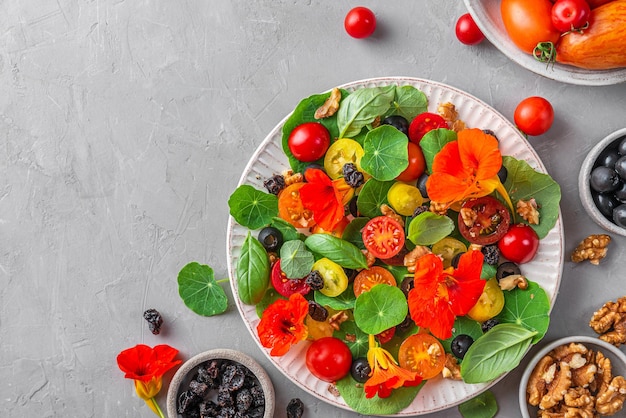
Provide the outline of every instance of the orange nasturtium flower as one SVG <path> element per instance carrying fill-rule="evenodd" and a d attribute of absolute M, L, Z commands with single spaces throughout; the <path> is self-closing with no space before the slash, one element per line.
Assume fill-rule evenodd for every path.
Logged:
<path fill-rule="evenodd" d="M 266 308 L 257 327 L 257 331 L 262 345 L 267 348 L 271 348 L 270 354 L 273 356 L 281 356 L 287 353 L 291 346 L 306 338 L 308 334 L 308 330 L 304 322 L 305 318 L 308 313 L 308 302 L 300 293 L 296 293 L 290 296 L 288 300 L 280 299 L 277 300 Z"/>
<path fill-rule="evenodd" d="M 503 196 L 510 208 L 514 212 L 512 204 L 508 195 L 497 175 L 502 165 L 502 158 L 497 139 L 485 133 L 479 129 L 466 129 L 458 132 L 457 140 L 446 144 L 434 157 L 432 167 L 432 172 L 427 181 L 426 187 L 430 199 L 447 207 L 457 202 L 462 202 L 467 199 L 485 196 L 490 194 L 495 190 Z"/>
<path fill-rule="evenodd" d="M 327 231 L 331 231 L 343 220 L 345 211 L 344 207 L 354 195 L 354 189 L 346 183 L 343 178 L 333 180 L 323 171 L 319 169 L 308 169 L 305 173 L 306 184 L 300 190 L 300 198 L 305 209 L 311 210 L 313 214 L 313 218 L 320 227 Z"/>
<path fill-rule="evenodd" d="M 411 317 L 419 327 L 428 328 L 433 335 L 440 339 L 451 338 L 455 317 L 467 314 L 477 302 L 483 291 L 486 281 L 480 278 L 483 261 L 483 254 L 477 250 L 471 250 L 460 257 L 458 268 L 450 267 L 444 270 L 441 258 L 434 254 L 427 254 L 419 258 L 415 267 L 414 280 L 414 288 L 409 292 L 408 303 Z"/>
<path fill-rule="evenodd" d="M 167 345 L 158 345 L 153 348 L 143 344 L 139 344 L 134 347 L 124 350 L 117 356 L 118 367 L 125 373 L 125 378 L 133 379 L 135 384 L 135 389 L 139 397 L 144 400 L 154 413 L 163 418 L 164 416 L 155 398 L 161 389 L 162 385 L 162 376 L 169 370 L 182 362 L 179 360 L 174 360 L 179 351 Z"/>
<path fill-rule="evenodd" d="M 364 387 L 366 398 L 371 398 L 377 395 L 381 398 L 389 397 L 394 389 L 404 386 L 417 386 L 422 382 L 422 378 L 415 372 L 410 371 L 400 367 L 391 354 L 386 350 L 378 346 L 373 335 L 369 335 L 369 347 L 367 357 L 371 370 L 369 379 L 365 382 Z"/>

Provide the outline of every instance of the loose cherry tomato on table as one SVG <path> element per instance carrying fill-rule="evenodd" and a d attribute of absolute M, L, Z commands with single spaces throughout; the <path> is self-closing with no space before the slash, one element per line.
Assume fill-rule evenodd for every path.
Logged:
<path fill-rule="evenodd" d="M 438 114 L 429 112 L 424 112 L 417 115 L 412 121 L 409 127 L 409 137 L 410 141 L 418 145 L 423 136 L 431 130 L 441 128 L 448 128 L 448 125 L 444 118 Z"/>
<path fill-rule="evenodd" d="M 553 26 L 558 30 L 562 32 L 567 32 L 585 27 L 588 23 L 591 12 L 590 6 L 586 0 L 557 0 L 552 7 L 551 18 Z"/>
<path fill-rule="evenodd" d="M 349 35 L 355 38 L 366 38 L 373 34 L 376 28 L 376 18 L 374 13 L 369 9 L 365 7 L 355 7 L 348 12 L 344 21 L 344 28 Z"/>
<path fill-rule="evenodd" d="M 304 162 L 312 162 L 317 160 L 324 156 L 330 145 L 330 133 L 321 123 L 313 122 L 306 122 L 295 127 L 290 134 L 288 138 L 288 146 L 290 151 L 297 160 Z"/>
<path fill-rule="evenodd" d="M 535 48 L 539 43 L 546 42 L 551 42 L 556 45 L 561 33 L 553 26 L 551 20 L 552 2 L 549 0 L 502 0 L 500 4 L 501 8 L 501 14 L 505 29 L 508 35 L 515 45 L 523 51 L 532 54 Z"/>
<path fill-rule="evenodd" d="M 429 379 L 434 377 L 442 371 L 445 364 L 446 355 L 443 346 L 436 338 L 429 334 L 422 333 L 410 335 L 400 346 L 398 356 L 398 362 L 402 368 L 415 372 L 424 379 Z"/>
<path fill-rule="evenodd" d="M 388 259 L 399 253 L 403 248 L 405 240 L 405 234 L 402 225 L 397 221 L 387 216 L 377 216 L 367 222 L 362 231 L 362 236 L 363 242 L 367 250 L 375 257 L 381 259 Z"/>
<path fill-rule="evenodd" d="M 502 255 L 510 261 L 520 264 L 528 262 L 534 258 L 539 246 L 539 238 L 537 234 L 531 226 L 524 224 L 516 224 L 511 226 L 505 235 L 498 242 L 498 247 Z"/>
<path fill-rule="evenodd" d="M 352 362 L 352 355 L 347 345 L 340 339 L 333 337 L 325 337 L 314 341 L 309 347 L 306 352 L 305 361 L 307 367 L 312 374 L 323 381 L 334 382 L 341 379 L 349 373 Z"/>
<path fill-rule="evenodd" d="M 309 228 L 315 225 L 312 212 L 304 207 L 300 198 L 299 189 L 306 184 L 303 182 L 291 184 L 281 191 L 278 197 L 278 201 L 279 217 L 288 222 L 297 228 Z"/>
<path fill-rule="evenodd" d="M 373 266 L 369 268 L 361 270 L 355 278 L 353 288 L 354 293 L 356 297 L 369 290 L 376 285 L 381 284 L 387 284 L 393 286 L 397 285 L 395 278 L 391 272 L 383 267 L 377 266 Z"/>
<path fill-rule="evenodd" d="M 468 45 L 475 45 L 481 43 L 485 38 L 484 34 L 481 31 L 469 13 L 465 13 L 456 21 L 455 31 L 457 38 L 461 43 Z"/>
<path fill-rule="evenodd" d="M 518 128 L 525 134 L 533 136 L 541 135 L 548 131 L 552 125 L 554 118 L 554 110 L 549 101 L 542 97 L 536 96 L 532 96 L 521 101 L 516 108 L 514 114 L 514 121 Z"/>
<path fill-rule="evenodd" d="M 271 277 L 272 285 L 277 292 L 284 297 L 288 297 L 295 293 L 299 293 L 305 296 L 310 290 L 309 285 L 305 283 L 305 278 L 293 279 L 289 279 L 281 269 L 280 264 L 280 259 L 272 266 Z"/>
<path fill-rule="evenodd" d="M 458 216 L 458 225 L 459 231 L 464 238 L 471 243 L 481 245 L 488 245 L 493 244 L 503 237 L 509 228 L 510 224 L 510 215 L 507 209 L 502 202 L 490 196 L 479 197 L 481 198 L 470 199 L 463 204 Z"/>

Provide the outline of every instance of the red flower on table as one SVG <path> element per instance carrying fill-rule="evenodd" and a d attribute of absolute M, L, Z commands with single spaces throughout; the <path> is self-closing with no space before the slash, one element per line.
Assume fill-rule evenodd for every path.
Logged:
<path fill-rule="evenodd" d="M 287 353 L 291 346 L 307 338 L 308 332 L 307 328 L 304 322 L 305 318 L 308 313 L 308 302 L 300 293 L 296 293 L 290 296 L 288 300 L 282 299 L 277 300 L 266 308 L 257 327 L 257 331 L 262 345 L 267 348 L 271 348 L 270 354 L 273 356 L 281 356 Z"/>
<path fill-rule="evenodd" d="M 332 181 L 325 172 L 319 169 L 308 169 L 305 173 L 306 184 L 300 190 L 300 198 L 305 209 L 310 210 L 313 214 L 313 218 L 320 227 L 327 231 L 332 231 L 339 222 L 343 219 L 345 211 L 344 207 L 350 200 L 354 194 L 354 189 L 346 183 L 343 177 Z"/>
<path fill-rule="evenodd" d="M 440 339 L 451 338 L 453 325 L 456 317 L 464 315 L 475 305 L 482 293 L 486 282 L 480 278 L 483 261 L 483 254 L 479 251 L 471 250 L 461 255 L 457 269 L 450 267 L 444 270 L 441 258 L 433 254 L 424 255 L 418 259 L 414 276 L 414 288 L 409 292 L 408 301 L 411 317 L 419 327 L 428 328 L 433 335 Z"/>
<path fill-rule="evenodd" d="M 167 345 L 158 345 L 153 348 L 143 344 L 139 344 L 134 347 L 124 350 L 117 356 L 117 363 L 119 368 L 125 373 L 125 377 L 134 380 L 136 391 L 139 397 L 143 399 L 156 414 L 162 417 L 164 416 L 154 398 L 160 392 L 162 385 L 162 376 L 168 371 L 182 362 L 179 360 L 174 360 L 179 351 Z"/>

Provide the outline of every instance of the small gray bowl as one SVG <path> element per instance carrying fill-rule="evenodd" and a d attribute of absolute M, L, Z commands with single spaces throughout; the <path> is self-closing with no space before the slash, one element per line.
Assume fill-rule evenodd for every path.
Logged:
<path fill-rule="evenodd" d="M 579 195 L 584 208 L 591 218 L 599 225 L 606 230 L 619 235 L 626 236 L 626 229 L 617 225 L 603 215 L 597 207 L 592 197 L 589 181 L 591 172 L 599 156 L 607 149 L 615 145 L 624 137 L 626 137 L 626 127 L 612 133 L 597 143 L 587 155 L 584 160 L 579 175 L 578 183 L 579 189 Z"/>
<path fill-rule="evenodd" d="M 273 418 L 275 406 L 275 395 L 272 383 L 267 373 L 254 359 L 243 353 L 232 349 L 213 349 L 196 355 L 188 360 L 177 370 L 170 383 L 167 394 L 167 413 L 170 418 L 179 418 L 180 416 L 177 411 L 177 404 L 179 396 L 186 388 L 197 372 L 198 367 L 208 361 L 216 359 L 221 359 L 233 361 L 241 364 L 250 370 L 257 378 L 263 390 L 265 398 L 265 408 L 263 418 Z"/>
<path fill-rule="evenodd" d="M 548 344 L 535 354 L 526 367 L 521 379 L 519 389 L 519 400 L 520 408 L 523 418 L 529 418 L 537 416 L 537 412 L 538 408 L 532 406 L 527 403 L 526 394 L 526 390 L 530 376 L 537 363 L 547 354 L 555 348 L 562 345 L 566 345 L 573 342 L 582 344 L 589 349 L 596 351 L 600 351 L 606 357 L 610 359 L 612 366 L 612 373 L 614 377 L 620 375 L 626 377 L 626 355 L 621 350 L 610 344 L 596 337 L 584 336 L 571 336 L 556 340 Z"/>

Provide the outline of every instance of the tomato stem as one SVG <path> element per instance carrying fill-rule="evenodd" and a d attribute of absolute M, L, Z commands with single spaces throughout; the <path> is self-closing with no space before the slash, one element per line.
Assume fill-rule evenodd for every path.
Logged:
<path fill-rule="evenodd" d="M 547 63 L 547 68 L 556 61 L 556 48 L 553 42 L 547 41 L 549 42 L 541 42 L 537 44 L 533 51 L 533 55 L 536 60 L 542 62 Z"/>

